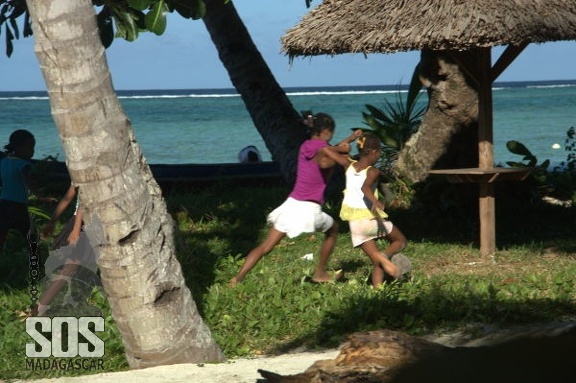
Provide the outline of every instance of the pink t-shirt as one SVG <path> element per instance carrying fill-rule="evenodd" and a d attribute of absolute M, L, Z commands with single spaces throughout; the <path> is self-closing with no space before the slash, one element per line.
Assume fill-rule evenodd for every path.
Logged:
<path fill-rule="evenodd" d="M 324 193 L 330 172 L 330 169 L 321 169 L 317 163 L 313 160 L 319 149 L 329 145 L 326 141 L 315 139 L 317 140 L 307 140 L 301 145 L 298 157 L 296 182 L 293 189 L 289 196 L 297 200 L 304 201 L 312 201 L 320 204 L 324 204 Z"/>

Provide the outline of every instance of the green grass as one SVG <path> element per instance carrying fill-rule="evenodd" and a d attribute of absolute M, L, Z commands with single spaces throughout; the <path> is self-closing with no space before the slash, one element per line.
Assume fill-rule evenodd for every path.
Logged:
<path fill-rule="evenodd" d="M 343 269 L 346 277 L 342 282 L 318 285 L 310 282 L 322 239 L 318 234 L 285 240 L 259 263 L 235 289 L 228 288 L 227 283 L 238 270 L 246 253 L 266 235 L 265 215 L 284 200 L 289 190 L 284 186 L 248 187 L 223 184 L 189 193 L 167 192 L 167 204 L 179 227 L 176 239 L 178 254 L 186 279 L 202 315 L 227 357 L 281 353 L 294 348 L 321 348 L 338 346 L 352 332 L 386 328 L 421 335 L 462 328 L 473 331 L 476 325 L 488 324 L 504 326 L 574 319 L 576 315 L 576 239 L 573 233 L 576 214 L 574 208 L 562 208 L 540 204 L 515 206 L 504 198 L 497 208 L 497 232 L 498 252 L 492 257 L 479 256 L 477 212 L 456 209 L 440 211 L 434 208 L 389 211 L 391 218 L 410 240 L 404 253 L 412 259 L 414 271 L 410 280 L 373 289 L 369 282 L 371 263 L 359 249 L 352 249 L 346 223 L 342 224 L 336 250 L 329 265 L 332 270 Z M 0 258 L 0 307 L 0 378 L 35 378 L 81 374 L 81 372 L 34 372 L 25 370 L 25 345 L 29 340 L 17 313 L 28 305 L 25 243 L 15 239 L 10 246 L 14 259 Z M 105 367 L 107 371 L 127 369 L 121 340 L 105 301 L 101 300 L 107 321 Z M 337 216 L 337 202 L 329 204 L 332 216 Z M 301 259 L 307 253 L 314 253 L 314 262 Z"/>

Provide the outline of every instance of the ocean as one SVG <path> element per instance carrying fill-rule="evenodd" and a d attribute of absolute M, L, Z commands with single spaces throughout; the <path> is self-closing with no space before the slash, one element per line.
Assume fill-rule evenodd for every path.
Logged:
<path fill-rule="evenodd" d="M 179 89 L 175 90 L 157 90 L 117 91 L 121 103 L 132 124 L 137 139 L 148 162 L 161 164 L 192 163 L 225 163 L 238 161 L 238 151 L 248 145 L 255 145 L 260 151 L 264 160 L 270 160 L 271 156 L 245 108 L 241 98 L 234 89 Z M 493 89 L 494 131 L 494 156 L 496 164 L 508 161 L 518 161 L 522 158 L 506 150 L 506 141 L 519 140 L 538 158 L 539 163 L 548 159 L 555 165 L 567 159 L 564 145 L 567 130 L 576 124 L 576 80 L 560 81 L 495 83 Z M 398 95 L 399 85 L 377 86 L 285 88 L 286 93 L 297 111 L 309 110 L 328 113 L 334 117 L 336 124 L 335 143 L 349 134 L 351 128 L 364 127 L 362 112 L 366 112 L 366 103 L 382 109 L 386 99 L 394 102 Z M 37 141 L 35 158 L 40 159 L 49 155 L 66 160 L 54 122 L 50 114 L 49 100 L 45 92 L 0 92 L 0 146 L 5 145 L 11 132 L 16 129 L 27 129 L 35 135 Z M 427 95 L 422 93 L 419 102 L 427 103 Z"/>

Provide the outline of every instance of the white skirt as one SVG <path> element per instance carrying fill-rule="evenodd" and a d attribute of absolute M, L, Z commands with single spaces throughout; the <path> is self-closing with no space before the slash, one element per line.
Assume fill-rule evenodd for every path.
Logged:
<path fill-rule="evenodd" d="M 325 232 L 333 226 L 334 222 L 332 217 L 322 211 L 322 207 L 318 203 L 307 201 L 299 201 L 289 196 L 285 202 L 270 213 L 267 218 L 267 222 L 280 232 L 286 233 L 288 237 L 293 238 L 298 236 L 303 233 Z"/>
<path fill-rule="evenodd" d="M 352 241 L 353 247 L 357 247 L 370 240 L 386 237 L 393 229 L 393 225 L 391 221 L 385 220 L 381 220 L 382 225 L 375 219 L 361 219 L 357 220 L 353 220 L 349 221 L 350 232 Z"/>

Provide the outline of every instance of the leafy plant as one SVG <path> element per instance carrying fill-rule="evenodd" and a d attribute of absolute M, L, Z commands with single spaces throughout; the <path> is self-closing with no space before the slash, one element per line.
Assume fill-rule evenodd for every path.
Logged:
<path fill-rule="evenodd" d="M 518 141 L 511 140 L 506 143 L 507 148 L 510 152 L 514 154 L 523 156 L 522 161 L 528 161 L 524 162 L 508 161 L 506 162 L 509 166 L 514 167 L 538 167 L 545 171 L 548 167 L 551 161 L 546 160 L 539 165 L 537 165 L 538 160 L 534 154 L 523 144 Z"/>
<path fill-rule="evenodd" d="M 30 23 L 25 0 L 0 0 L 0 35 L 2 31 L 1 28 L 4 26 L 6 49 L 6 54 L 9 58 L 13 51 L 13 40 L 19 38 L 20 32 L 17 22 L 17 19 L 24 14 L 23 31 L 23 36 L 27 37 L 32 35 L 32 29 Z"/>
<path fill-rule="evenodd" d="M 507 161 L 506 164 L 512 167 L 531 167 L 536 169 L 530 176 L 534 181 L 538 194 L 541 196 L 545 195 L 573 201 L 576 201 L 576 132 L 574 127 L 570 127 L 566 133 L 565 146 L 567 153 L 567 159 L 554 167 L 552 171 L 547 171 L 551 161 L 547 160 L 538 165 L 538 161 L 536 157 L 526 146 L 519 142 L 514 140 L 508 141 L 506 145 L 508 150 L 512 153 L 523 157 L 521 161 Z"/>
<path fill-rule="evenodd" d="M 98 8 L 97 13 L 97 20 L 101 41 L 106 48 L 111 45 L 115 37 L 120 37 L 128 41 L 135 41 L 138 37 L 140 32 L 149 31 L 157 35 L 163 35 L 167 25 L 167 12 L 176 12 L 185 18 L 198 19 L 202 18 L 206 10 L 204 1 L 200 0 L 185 1 L 181 0 L 129 0 L 123 1 L 93 0 L 94 6 Z M 13 40 L 19 38 L 20 31 L 16 20 L 24 14 L 23 29 L 23 37 L 30 37 L 33 33 L 30 21 L 30 17 L 25 0 L 0 0 L 0 34 L 2 26 L 4 28 L 6 48 L 6 54 L 9 58 L 13 51 Z"/>
<path fill-rule="evenodd" d="M 576 132 L 574 127 L 570 127 L 566 134 L 567 136 L 565 140 L 565 150 L 568 152 L 566 161 L 562 161 L 559 166 L 555 167 L 554 171 L 563 171 L 572 173 L 576 173 Z"/>
<path fill-rule="evenodd" d="M 398 86 L 394 102 L 384 98 L 384 105 L 382 109 L 369 104 L 365 105 L 369 112 L 362 112 L 364 123 L 371 128 L 359 128 L 364 131 L 372 133 L 379 137 L 382 143 L 382 156 L 379 165 L 383 175 L 380 189 L 387 201 L 388 206 L 403 207 L 409 206 L 414 196 L 414 191 L 410 184 L 403 180 L 397 178 L 391 171 L 398 157 L 399 152 L 403 149 L 409 138 L 418 130 L 422 118 L 428 106 L 418 106 L 418 102 L 422 85 L 419 79 L 419 64 L 414 69 L 405 100 L 401 85 Z"/>
<path fill-rule="evenodd" d="M 36 206 L 28 206 L 28 211 L 31 217 L 38 223 L 37 219 L 43 219 L 48 220 L 50 219 L 50 215 L 44 210 Z"/>
<path fill-rule="evenodd" d="M 521 161 L 508 161 L 505 163 L 511 167 L 522 168 L 534 168 L 528 179 L 531 180 L 531 184 L 527 182 L 528 187 L 523 187 L 523 191 L 524 191 L 532 195 L 532 200 L 535 197 L 539 198 L 550 193 L 550 185 L 548 180 L 549 174 L 547 171 L 551 161 L 547 159 L 538 165 L 538 159 L 526 146 L 519 142 L 514 140 L 510 140 L 506 144 L 508 150 L 512 153 L 523 157 Z"/>
<path fill-rule="evenodd" d="M 188 1 L 172 0 L 131 0 L 119 2 L 115 2 L 99 0 L 93 0 L 94 4 L 102 7 L 98 13 L 98 24 L 102 41 L 105 47 L 109 46 L 115 37 L 121 37 L 128 41 L 133 41 L 137 39 L 141 31 L 149 31 L 157 35 L 162 35 L 167 27 L 167 13 L 175 11 L 185 18 L 199 19 L 205 14 L 205 5 L 203 1 L 199 0 Z M 114 35 L 114 25 L 117 29 Z"/>
<path fill-rule="evenodd" d="M 418 76 L 419 70 L 418 64 L 413 72 L 406 99 L 404 99 L 400 84 L 396 96 L 395 103 L 385 99 L 383 109 L 381 109 L 369 104 L 365 105 L 369 112 L 362 112 L 364 123 L 368 125 L 371 129 L 362 129 L 377 135 L 383 143 L 382 170 L 388 170 L 395 162 L 399 153 L 403 148 L 407 140 L 417 131 L 427 106 L 422 106 L 418 107 L 417 104 L 422 86 Z"/>
<path fill-rule="evenodd" d="M 553 186 L 555 191 L 555 195 L 564 199 L 570 199 L 572 202 L 576 202 L 576 132 L 574 127 L 571 127 L 567 132 L 567 136 L 565 140 L 565 149 L 567 152 L 567 156 L 566 161 L 562 161 L 559 166 L 555 167 L 553 172 L 549 175 L 550 182 Z"/>

